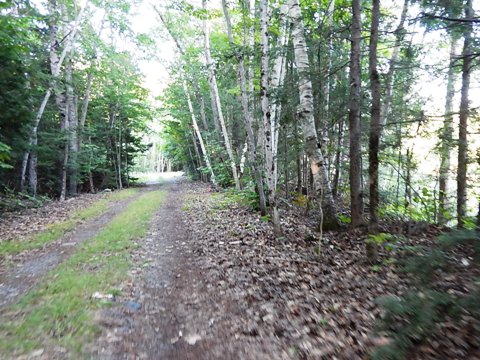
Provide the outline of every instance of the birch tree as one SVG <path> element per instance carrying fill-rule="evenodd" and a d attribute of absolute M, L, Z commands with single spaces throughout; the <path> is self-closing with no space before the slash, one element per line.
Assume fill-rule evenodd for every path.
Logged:
<path fill-rule="evenodd" d="M 455 90 L 455 72 L 454 65 L 456 61 L 456 46 L 457 40 L 455 35 L 451 34 L 450 47 L 450 59 L 447 77 L 447 85 L 445 105 L 445 111 L 443 125 L 440 138 L 441 142 L 440 147 L 440 154 L 439 185 L 439 201 L 438 220 L 441 225 L 446 222 L 446 216 L 448 209 L 447 199 L 448 193 L 448 182 L 450 167 L 450 149 L 452 145 L 453 123 L 453 101 Z"/>
<path fill-rule="evenodd" d="M 300 8 L 298 0 L 287 0 L 289 18 L 292 24 L 292 36 L 295 60 L 299 79 L 299 87 L 300 103 L 298 109 L 298 116 L 303 125 L 303 129 L 305 145 L 305 149 L 310 161 L 310 169 L 313 176 L 313 180 L 314 188 L 318 198 L 321 202 L 322 216 L 320 228 L 327 229 L 338 227 L 338 222 L 336 209 L 329 182 L 327 169 L 322 152 L 321 145 L 318 138 L 313 113 L 313 103 L 312 86 L 309 76 L 309 63 Z"/>
<path fill-rule="evenodd" d="M 210 174 L 211 182 L 215 185 L 217 185 L 215 175 L 213 171 L 207 151 L 204 143 L 203 138 L 197 123 L 195 114 L 186 82 L 184 79 L 182 82 L 191 118 L 194 129 L 197 137 L 199 141 L 204 160 L 208 170 Z M 196 146 L 195 142 L 194 144 L 195 148 Z"/>
<path fill-rule="evenodd" d="M 208 170 L 210 174 L 210 178 L 213 184 L 217 185 L 216 179 L 205 144 L 197 122 L 191 98 L 185 78 L 185 73 L 184 71 L 182 83 L 186 98 L 191 118 L 195 133 L 199 141 L 203 157 Z M 178 38 L 173 32 L 163 15 L 155 6 L 154 9 L 159 16 L 162 22 L 170 36 L 174 41 L 179 54 L 185 57 L 185 51 Z M 197 99 L 201 109 L 202 123 L 206 130 L 208 130 L 205 113 L 204 100 L 199 91 L 199 86 L 193 79 L 192 84 L 196 89 Z M 182 67 L 186 67 L 182 60 Z M 212 109 L 213 113 L 214 109 Z"/>
<path fill-rule="evenodd" d="M 274 227 L 274 231 L 276 235 L 280 235 L 281 231 L 280 226 L 280 222 L 276 200 L 276 194 L 274 182 L 275 174 L 277 170 L 273 158 L 273 133 L 274 123 L 272 126 L 272 115 L 270 107 L 269 94 L 269 45 L 268 22 L 269 18 L 268 13 L 268 0 L 260 0 L 260 36 L 261 66 L 260 93 L 262 116 L 264 141 L 265 173 L 266 178 L 268 202 L 272 210 L 272 220 Z"/>
<path fill-rule="evenodd" d="M 50 36 L 49 48 L 50 58 L 50 64 L 52 79 L 50 85 L 47 90 L 35 117 L 28 141 L 28 149 L 24 154 L 21 167 L 20 184 L 21 190 L 24 190 L 26 181 L 27 167 L 28 165 L 29 183 L 30 190 L 35 196 L 37 191 L 37 170 L 38 156 L 32 149 L 36 147 L 38 142 L 38 128 L 47 104 L 54 88 L 56 81 L 59 76 L 63 62 L 70 51 L 75 41 L 78 30 L 83 19 L 83 15 L 88 3 L 86 0 L 81 7 L 70 32 L 64 40 L 65 44 L 60 56 L 56 55 L 57 48 L 58 44 L 55 36 L 58 26 L 56 23 L 50 22 L 49 27 L 49 31 L 53 31 L 55 34 Z M 50 11 L 53 11 L 56 7 L 56 1 L 49 3 Z M 52 19 L 49 20 L 53 21 L 55 17 L 52 12 Z"/>
<path fill-rule="evenodd" d="M 247 90 L 247 81 L 244 57 L 243 53 L 236 52 L 239 67 L 238 74 L 241 96 L 241 102 L 243 114 L 243 120 L 247 135 L 247 149 L 250 165 L 252 168 L 259 197 L 259 204 L 262 215 L 266 215 L 266 202 L 262 176 L 260 170 L 261 162 L 259 161 L 253 129 L 253 119 L 251 109 L 250 111 L 249 96 Z M 226 2 L 226 0 L 222 0 L 222 6 L 226 23 L 227 33 L 232 50 L 236 48 L 232 32 L 231 22 Z M 245 38 L 244 36 L 243 51 L 245 51 Z"/>
<path fill-rule="evenodd" d="M 202 0 L 202 7 L 205 12 L 203 19 L 204 41 L 204 49 L 207 65 L 209 75 L 208 77 L 211 95 L 214 100 L 216 108 L 216 112 L 218 116 L 225 145 L 236 189 L 240 191 L 240 180 L 237 172 L 237 168 L 231 144 L 229 136 L 226 128 L 217 82 L 215 72 L 215 65 L 211 56 L 210 45 L 210 38 L 209 24 L 207 12 L 208 12 L 207 0 Z"/>
<path fill-rule="evenodd" d="M 284 81 L 286 72 L 286 54 L 287 36 L 288 38 L 286 15 L 287 10 L 286 6 L 281 6 L 280 11 L 280 32 L 277 41 L 277 50 L 272 73 L 270 85 L 270 90 L 275 94 L 277 94 Z M 273 186 L 276 192 L 278 179 L 278 143 L 280 123 L 280 116 L 282 108 L 281 102 L 277 99 L 271 103 L 271 133 L 273 134 L 271 138 L 272 144 L 273 168 L 276 170 L 273 175 Z"/>

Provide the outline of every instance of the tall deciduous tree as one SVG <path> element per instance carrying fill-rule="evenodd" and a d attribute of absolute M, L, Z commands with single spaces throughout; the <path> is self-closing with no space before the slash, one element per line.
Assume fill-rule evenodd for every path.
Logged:
<path fill-rule="evenodd" d="M 239 65 L 238 75 L 240 87 L 241 102 L 243 114 L 243 121 L 247 135 L 247 148 L 249 161 L 252 168 L 259 197 L 259 203 L 261 212 L 264 216 L 266 213 L 266 202 L 262 176 L 260 170 L 261 166 L 261 162 L 259 161 L 253 129 L 253 113 L 250 109 L 249 96 L 247 89 L 247 80 L 244 56 L 246 44 L 245 43 L 245 35 L 243 38 L 243 52 L 236 52 Z M 222 0 L 222 6 L 226 22 L 227 32 L 231 48 L 235 51 L 236 47 L 233 36 L 232 27 L 227 5 L 226 0 Z"/>
<path fill-rule="evenodd" d="M 440 224 L 445 223 L 447 219 L 448 205 L 447 201 L 448 197 L 448 183 L 450 168 L 450 156 L 451 148 L 453 144 L 452 140 L 453 128 L 453 100 L 455 92 L 455 72 L 454 65 L 456 61 L 456 46 L 457 40 L 456 38 L 452 33 L 450 43 L 450 59 L 447 77 L 447 84 L 444 119 L 440 139 L 440 157 L 441 159 L 439 173 L 439 203 L 438 220 Z"/>
<path fill-rule="evenodd" d="M 275 233 L 280 234 L 280 223 L 276 201 L 275 176 L 277 170 L 275 166 L 274 157 L 274 126 L 272 123 L 272 114 L 269 96 L 269 86 L 270 88 L 269 76 L 270 72 L 269 67 L 269 41 L 268 24 L 269 20 L 268 9 L 268 0 L 260 0 L 260 37 L 261 59 L 261 64 L 260 93 L 263 125 L 264 143 L 265 171 L 269 204 L 272 209 L 272 217 Z"/>
<path fill-rule="evenodd" d="M 381 131 L 381 96 L 380 92 L 381 88 L 379 75 L 377 67 L 377 51 L 380 11 L 380 0 L 372 0 L 371 27 L 369 49 L 369 72 L 371 95 L 371 117 L 370 122 L 369 145 L 369 201 L 370 223 L 370 230 L 376 233 L 378 226 L 379 184 L 379 177 L 378 173 L 379 161 L 378 157 Z"/>
<path fill-rule="evenodd" d="M 313 101 L 312 86 L 309 76 L 309 62 L 305 39 L 303 23 L 299 4 L 297 0 L 287 0 L 289 18 L 292 24 L 292 36 L 295 59 L 299 80 L 298 89 L 300 97 L 300 103 L 298 109 L 298 116 L 302 123 L 305 143 L 305 149 L 310 161 L 310 168 L 313 178 L 313 182 L 316 194 L 321 203 L 322 213 L 321 227 L 325 229 L 337 227 L 338 225 L 337 213 L 329 182 L 327 169 L 322 152 L 321 145 L 318 138 L 313 113 Z"/>
<path fill-rule="evenodd" d="M 462 55 L 462 83 L 459 122 L 458 158 L 457 179 L 457 218 L 459 227 L 463 227 L 466 213 L 467 193 L 467 176 L 468 150 L 467 131 L 469 112 L 469 93 L 471 72 L 472 56 L 472 24 L 468 22 L 464 24 L 463 36 L 464 40 Z M 472 0 L 466 0 L 464 8 L 465 16 L 465 20 L 470 20 L 473 15 Z"/>
<path fill-rule="evenodd" d="M 362 187 L 361 177 L 362 169 L 361 146 L 361 112 L 360 105 L 361 101 L 360 97 L 361 81 L 361 66 L 360 62 L 361 50 L 361 7 L 360 0 L 352 0 L 352 17 L 351 34 L 350 77 L 350 93 L 349 116 L 350 146 L 349 155 L 350 165 L 349 170 L 350 188 L 351 210 L 351 222 L 353 226 L 357 226 L 363 223 L 363 210 Z"/>
<path fill-rule="evenodd" d="M 216 76 L 215 73 L 215 66 L 210 49 L 210 35 L 207 0 L 202 0 L 202 6 L 205 13 L 203 16 L 204 44 L 204 49 L 207 65 L 209 76 L 208 76 L 211 94 L 213 99 L 220 124 L 225 146 L 229 159 L 231 169 L 236 189 L 239 190 L 241 186 L 237 170 L 236 162 L 234 156 L 230 139 L 225 123 Z"/>

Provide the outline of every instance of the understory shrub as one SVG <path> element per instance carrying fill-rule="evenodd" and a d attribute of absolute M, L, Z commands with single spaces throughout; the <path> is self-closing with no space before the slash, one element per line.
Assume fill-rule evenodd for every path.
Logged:
<path fill-rule="evenodd" d="M 405 270 L 412 275 L 415 290 L 409 292 L 400 297 L 386 297 L 378 300 L 385 310 L 384 314 L 378 324 L 377 330 L 387 335 L 391 340 L 388 344 L 376 349 L 372 355 L 372 359 L 386 359 L 399 360 L 408 358 L 409 352 L 414 346 L 434 335 L 436 330 L 442 322 L 449 321 L 458 322 L 464 315 L 480 321 L 480 281 L 474 275 L 480 264 L 480 230 L 463 230 L 444 234 L 437 239 L 435 246 L 427 247 L 417 247 L 413 249 L 414 255 L 405 262 Z"/>

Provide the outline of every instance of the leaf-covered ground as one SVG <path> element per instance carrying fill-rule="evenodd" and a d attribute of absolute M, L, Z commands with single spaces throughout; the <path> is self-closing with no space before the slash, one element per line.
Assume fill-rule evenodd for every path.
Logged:
<path fill-rule="evenodd" d="M 96 314 L 92 325 L 101 331 L 95 344 L 83 344 L 82 353 L 101 359 L 261 359 L 368 359 L 374 347 L 391 341 L 382 333 L 375 333 L 374 329 L 383 311 L 377 300 L 385 296 L 399 296 L 412 289 L 415 282 L 394 263 L 406 257 L 400 250 L 380 251 L 378 265 L 373 266 L 365 261 L 366 229 L 329 231 L 321 237 L 315 230 L 316 216 L 312 209 L 308 216 L 301 204 L 282 203 L 283 238 L 275 239 L 269 222 L 248 206 L 248 197 L 230 192 L 218 192 L 207 185 L 175 179 L 160 186 L 167 194 L 165 200 L 154 217 L 144 239 L 134 239 L 135 246 L 129 250 L 131 263 L 126 280 L 109 293 L 93 294 L 90 302 L 109 300 Z M 480 359 L 479 320 L 467 314 L 461 314 L 456 319 L 447 317 L 427 341 L 417 343 L 407 359 Z M 448 274 L 439 273 L 434 286 L 451 294 L 467 293 L 472 279 L 480 273 L 470 266 L 471 254 L 460 250 L 452 254 L 454 269 Z M 407 235 L 396 239 L 403 245 L 431 245 L 439 229 L 428 225 L 415 228 L 389 224 L 382 230 Z M 49 349 L 39 358 L 68 358 L 70 354 Z M 32 221 L 40 223 L 41 215 L 35 215 Z M 67 209 L 57 211 L 69 218 Z"/>
<path fill-rule="evenodd" d="M 6 212 L 0 215 L 0 241 L 6 241 L 20 239 L 33 233 L 44 229 L 50 224 L 64 221 L 69 219 L 73 211 L 84 208 L 96 201 L 104 196 L 104 194 L 82 194 L 84 195 L 64 201 L 52 201 L 41 207 L 35 208 L 29 208 L 18 211 Z"/>
<path fill-rule="evenodd" d="M 381 334 L 375 334 L 374 328 L 383 311 L 376 299 L 384 296 L 401 295 L 411 286 L 406 275 L 392 265 L 372 266 L 365 262 L 364 246 L 366 235 L 364 230 L 332 232 L 324 234 L 319 255 L 315 251 L 319 235 L 313 231 L 315 221 L 306 216 L 303 208 L 294 205 L 283 208 L 283 226 L 285 238 L 274 239 L 270 223 L 230 194 L 219 193 L 204 185 L 182 182 L 167 199 L 168 207 L 160 211 L 146 240 L 134 255 L 136 266 L 131 273 L 131 280 L 124 285 L 114 307 L 100 316 L 98 321 L 105 331 L 94 356 L 107 359 L 149 358 L 155 354 L 163 358 L 178 359 L 366 359 L 374 347 L 389 341 Z M 450 322 L 438 329 L 442 337 L 419 345 L 410 358 L 416 359 L 465 358 L 466 351 L 458 341 L 466 341 L 458 326 Z M 427 227 L 415 235 L 413 243 L 431 243 L 439 229 Z M 391 255 L 380 252 L 380 260 L 388 260 Z"/>

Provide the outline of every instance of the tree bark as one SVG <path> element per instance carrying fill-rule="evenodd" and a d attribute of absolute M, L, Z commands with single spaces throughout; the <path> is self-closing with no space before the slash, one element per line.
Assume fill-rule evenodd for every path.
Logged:
<path fill-rule="evenodd" d="M 52 79 L 43 99 L 38 111 L 35 117 L 28 141 L 28 149 L 23 157 L 21 169 L 20 182 L 20 187 L 23 192 L 25 186 L 27 165 L 28 163 L 29 183 L 30 190 L 35 197 L 37 190 L 37 170 L 38 156 L 35 148 L 38 142 L 38 127 L 43 115 L 45 109 L 54 88 L 56 78 L 59 76 L 62 65 L 74 42 L 81 22 L 83 18 L 84 11 L 88 3 L 86 0 L 83 7 L 81 7 L 65 45 L 58 60 L 56 68 L 51 68 Z M 49 50 L 50 54 L 56 51 L 57 45 L 56 33 L 58 29 L 55 18 L 54 11 L 56 11 L 56 0 L 50 0 L 48 4 L 49 6 L 50 18 L 49 31 L 54 31 L 54 36 L 50 35 Z"/>
<path fill-rule="evenodd" d="M 448 205 L 447 201 L 448 193 L 448 182 L 450 167 L 450 149 L 452 145 L 453 121 L 453 100 L 455 93 L 455 75 L 454 66 L 456 54 L 456 46 L 457 40 L 453 34 L 451 35 L 450 50 L 450 63 L 447 76 L 447 87 L 444 118 L 443 127 L 441 131 L 440 158 L 441 156 L 439 174 L 439 198 L 438 221 L 440 224 L 444 224 L 447 220 Z"/>
<path fill-rule="evenodd" d="M 276 217 L 277 211 L 274 183 L 274 172 L 276 171 L 273 159 L 273 138 L 271 112 L 268 94 L 269 86 L 269 55 L 268 12 L 268 0 L 260 0 L 260 22 L 261 26 L 260 33 L 261 61 L 261 79 L 260 91 L 264 138 L 265 174 L 266 178 L 268 202 L 272 210 L 272 220 L 274 227 L 274 232 L 279 235 L 281 231 L 278 215 Z"/>
<path fill-rule="evenodd" d="M 240 191 L 240 182 L 238 177 L 236 164 L 232 149 L 231 143 L 229 137 L 225 124 L 216 78 L 213 59 L 212 59 L 210 51 L 209 26 L 206 15 L 204 15 L 203 23 L 204 31 L 204 48 L 209 76 L 209 83 L 212 96 L 214 98 L 217 112 L 226 149 L 229 159 L 231 169 L 236 189 Z M 207 0 L 202 0 L 202 6 L 205 11 L 208 11 Z"/>
<path fill-rule="evenodd" d="M 363 205 L 361 175 L 362 170 L 361 161 L 361 136 L 360 99 L 361 77 L 360 57 L 361 27 L 361 9 L 360 0 L 352 0 L 352 19 L 351 42 L 350 69 L 350 95 L 349 118 L 350 144 L 349 150 L 350 164 L 349 174 L 350 182 L 351 214 L 351 224 L 355 227 L 363 224 Z"/>
<path fill-rule="evenodd" d="M 72 62 L 69 60 L 66 71 L 67 94 L 68 110 L 68 115 L 69 129 L 67 134 L 68 138 L 69 155 L 68 170 L 69 189 L 68 191 L 70 195 L 75 195 L 77 192 L 77 165 L 79 148 L 78 147 L 78 109 L 77 111 L 78 99 L 74 92 L 72 72 Z"/>
<path fill-rule="evenodd" d="M 369 206 L 370 218 L 369 229 L 371 233 L 378 233 L 378 228 L 379 184 L 379 174 L 378 176 L 379 161 L 378 157 L 381 131 L 381 105 L 380 92 L 381 88 L 379 74 L 377 68 L 377 54 L 378 34 L 380 11 L 380 0 L 373 0 L 372 4 L 371 27 L 369 49 L 369 73 L 371 93 L 372 98 L 371 103 L 371 115 L 369 141 Z"/>
<path fill-rule="evenodd" d="M 247 135 L 247 142 L 246 144 L 249 161 L 253 171 L 257 190 L 259 197 L 259 202 L 260 210 L 262 215 L 266 215 L 266 202 L 262 176 L 260 170 L 260 160 L 257 155 L 257 151 L 255 141 L 252 124 L 253 123 L 252 112 L 250 111 L 249 100 L 249 96 L 247 90 L 247 84 L 244 54 L 236 53 L 239 64 L 239 70 L 238 74 L 241 93 L 241 103 L 242 107 L 244 124 Z M 230 17 L 228 11 L 226 0 L 222 0 L 222 6 L 226 22 L 228 38 L 232 49 L 235 49 L 234 39 L 232 33 Z M 245 42 L 242 47 L 245 51 Z"/>
<path fill-rule="evenodd" d="M 284 5 L 280 10 L 280 33 L 277 40 L 277 55 L 275 59 L 270 85 L 270 90 L 277 95 L 273 102 L 271 104 L 271 127 L 272 153 L 275 172 L 273 174 L 273 186 L 276 192 L 278 177 L 278 147 L 280 115 L 282 107 L 281 103 L 278 98 L 278 92 L 284 81 L 286 70 L 286 55 L 287 31 L 286 12 L 288 11 Z"/>
<path fill-rule="evenodd" d="M 204 160 L 209 171 L 211 176 L 211 180 L 214 185 L 217 185 L 215 175 L 213 171 L 205 145 L 197 122 L 190 96 L 187 85 L 185 80 L 183 80 L 183 86 L 188 106 L 192 121 L 193 126 L 200 144 L 204 159 Z"/>
<path fill-rule="evenodd" d="M 344 120 L 343 116 L 339 119 L 338 128 L 337 139 L 335 156 L 334 165 L 334 172 L 332 188 L 332 193 L 334 198 L 336 199 L 338 194 L 338 189 L 340 181 L 341 169 L 341 162 L 343 154 L 342 147 L 342 141 L 344 134 Z"/>
<path fill-rule="evenodd" d="M 289 17 L 292 24 L 292 35 L 295 59 L 299 78 L 299 87 L 300 103 L 298 109 L 298 115 L 303 124 L 303 128 L 306 152 L 310 160 L 310 169 L 313 176 L 313 183 L 317 198 L 321 199 L 321 209 L 323 214 L 320 224 L 320 229 L 326 229 L 335 228 L 339 225 L 334 201 L 328 179 L 327 169 L 325 165 L 320 142 L 318 141 L 313 112 L 313 103 L 312 86 L 309 76 L 309 63 L 304 33 L 304 29 L 298 0 L 287 0 Z"/>
<path fill-rule="evenodd" d="M 467 140 L 467 131 L 469 112 L 469 93 L 471 69 L 472 57 L 472 23 L 463 24 L 464 28 L 464 42 L 462 54 L 463 61 L 462 70 L 462 83 L 459 122 L 459 133 L 458 156 L 457 181 L 457 219 L 459 228 L 464 228 L 463 222 L 465 218 L 466 214 L 467 184 L 468 143 Z M 465 19 L 471 19 L 473 15 L 472 0 L 467 0 L 465 6 Z"/>

